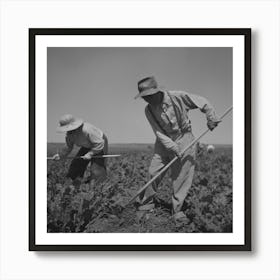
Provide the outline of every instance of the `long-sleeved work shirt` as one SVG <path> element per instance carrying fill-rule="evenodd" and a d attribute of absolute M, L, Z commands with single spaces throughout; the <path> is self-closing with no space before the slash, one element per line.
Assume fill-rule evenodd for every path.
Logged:
<path fill-rule="evenodd" d="M 160 104 L 156 106 L 152 106 L 149 104 L 146 106 L 145 111 L 146 116 L 158 140 L 168 149 L 173 149 L 175 144 L 176 139 L 186 132 L 191 131 L 191 122 L 188 115 L 189 110 L 194 109 L 199 109 L 205 114 L 208 121 L 218 122 L 219 120 L 213 107 L 207 99 L 198 95 L 191 94 L 183 91 L 163 91 L 163 100 Z"/>
<path fill-rule="evenodd" d="M 91 124 L 85 122 L 80 130 L 75 130 L 71 132 L 67 132 L 65 140 L 66 140 L 66 144 L 68 149 L 68 152 L 72 150 L 74 146 L 75 145 L 86 148 L 90 149 L 89 153 L 91 156 L 95 154 L 97 154 L 103 150 L 104 146 L 103 132 L 98 128 Z"/>

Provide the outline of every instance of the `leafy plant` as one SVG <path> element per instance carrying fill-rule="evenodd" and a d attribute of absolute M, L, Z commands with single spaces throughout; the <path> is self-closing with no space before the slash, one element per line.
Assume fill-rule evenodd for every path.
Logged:
<path fill-rule="evenodd" d="M 65 178 L 71 160 L 61 161 L 48 161 L 47 195 L 48 232 L 172 232 L 232 232 L 232 148 L 221 148 L 210 154 L 203 151 L 198 154 L 195 174 L 192 187 L 186 199 L 182 209 L 188 217 L 188 222 L 179 226 L 175 224 L 171 218 L 171 201 L 172 187 L 168 172 L 160 185 L 157 195 L 157 205 L 153 212 L 145 214 L 137 212 L 135 205 L 124 206 L 135 193 L 149 180 L 148 169 L 152 154 L 151 149 L 146 149 L 126 152 L 122 150 L 122 157 L 108 159 L 108 178 L 101 184 L 90 183 L 77 185 Z"/>

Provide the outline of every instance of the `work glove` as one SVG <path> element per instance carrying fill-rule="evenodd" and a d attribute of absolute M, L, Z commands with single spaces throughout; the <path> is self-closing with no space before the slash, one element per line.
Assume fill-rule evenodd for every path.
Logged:
<path fill-rule="evenodd" d="M 60 156 L 58 153 L 56 154 L 51 158 L 54 160 L 60 160 Z"/>
<path fill-rule="evenodd" d="M 216 121 L 210 120 L 208 120 L 207 123 L 208 128 L 212 131 L 217 125 L 218 127 L 218 124 L 222 121 L 218 120 Z"/>
<path fill-rule="evenodd" d="M 84 155 L 80 157 L 83 159 L 86 160 L 91 160 L 91 155 L 87 154 Z"/>

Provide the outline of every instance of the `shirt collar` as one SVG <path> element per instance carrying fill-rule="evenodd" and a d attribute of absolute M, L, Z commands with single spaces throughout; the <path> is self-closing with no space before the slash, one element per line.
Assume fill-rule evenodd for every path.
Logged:
<path fill-rule="evenodd" d="M 168 91 L 162 90 L 163 95 L 163 99 L 161 103 L 155 106 L 151 106 L 152 108 L 157 110 L 158 109 L 165 109 L 171 105 L 172 105 L 170 98 L 167 92 Z"/>

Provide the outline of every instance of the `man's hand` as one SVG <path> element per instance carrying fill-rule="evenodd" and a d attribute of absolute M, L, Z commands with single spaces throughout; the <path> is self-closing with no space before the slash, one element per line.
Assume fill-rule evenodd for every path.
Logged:
<path fill-rule="evenodd" d="M 51 158 L 54 160 L 60 160 L 60 156 L 58 153 L 56 154 Z"/>
<path fill-rule="evenodd" d="M 86 155 L 81 156 L 82 159 L 87 160 L 91 160 L 91 156 L 88 154 L 84 154 Z"/>
<path fill-rule="evenodd" d="M 217 125 L 218 127 L 218 125 L 221 121 L 220 120 L 216 121 L 208 120 L 207 124 L 208 128 L 212 131 Z"/>
<path fill-rule="evenodd" d="M 176 145 L 173 150 L 177 157 L 180 158 L 182 157 L 182 153 L 179 147 L 179 145 Z"/>

